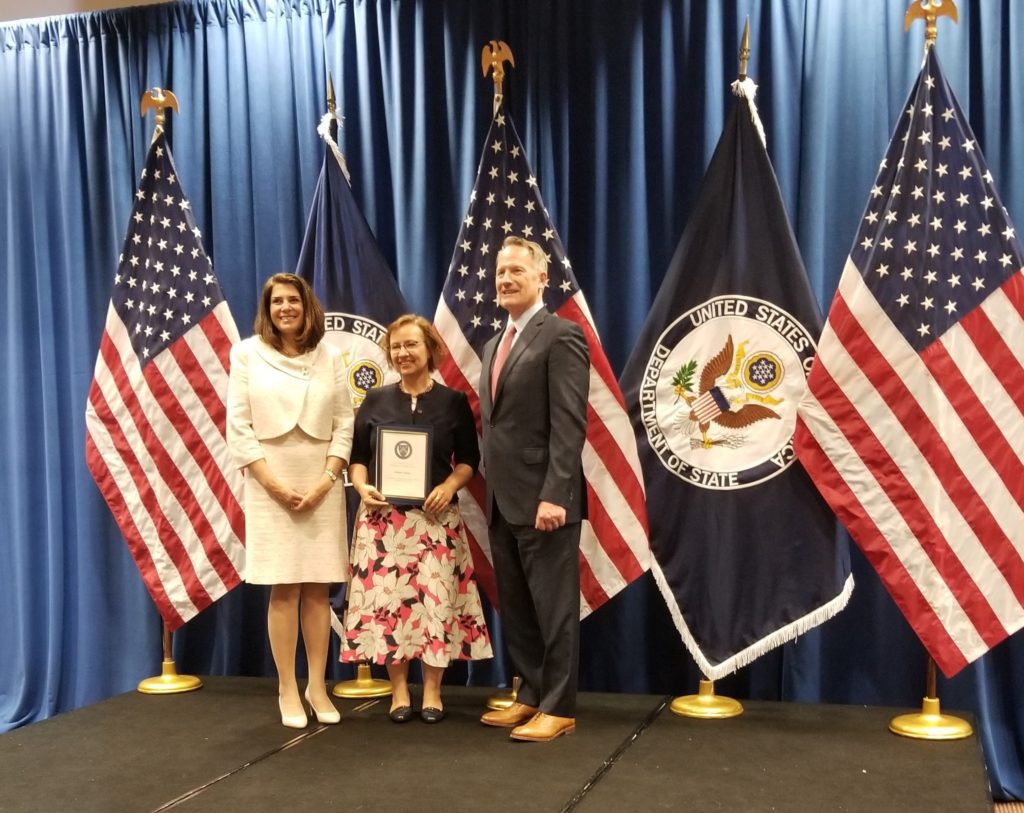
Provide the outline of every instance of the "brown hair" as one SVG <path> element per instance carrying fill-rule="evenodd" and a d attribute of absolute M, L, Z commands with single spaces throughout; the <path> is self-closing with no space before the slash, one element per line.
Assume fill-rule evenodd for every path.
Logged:
<path fill-rule="evenodd" d="M 325 335 L 325 315 L 321 305 L 308 283 L 302 277 L 289 273 L 278 273 L 271 276 L 264 284 L 254 324 L 254 332 L 265 342 L 280 351 L 282 347 L 280 335 L 274 326 L 270 314 L 270 306 L 273 287 L 277 284 L 290 285 L 298 291 L 302 302 L 303 312 L 303 326 L 295 338 L 300 350 L 304 352 L 314 349 Z"/>
<path fill-rule="evenodd" d="M 410 324 L 419 327 L 423 335 L 428 352 L 428 369 L 431 373 L 436 370 L 445 354 L 445 349 L 443 341 L 434 326 L 424 317 L 417 314 L 410 313 L 399 316 L 387 327 L 385 334 L 379 343 L 386 355 L 388 366 L 393 369 L 390 350 L 391 335 L 397 330 Z"/>
<path fill-rule="evenodd" d="M 511 235 L 505 238 L 499 251 L 511 246 L 517 246 L 526 249 L 535 263 L 535 267 L 538 272 L 543 275 L 547 275 L 548 269 L 548 258 L 541 245 L 537 243 L 520 236 L 515 235 Z"/>

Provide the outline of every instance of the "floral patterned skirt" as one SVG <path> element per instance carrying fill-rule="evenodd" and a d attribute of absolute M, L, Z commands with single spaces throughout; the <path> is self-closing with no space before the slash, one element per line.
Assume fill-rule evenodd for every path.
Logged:
<path fill-rule="evenodd" d="M 451 660 L 477 660 L 493 656 L 473 570 L 471 556 L 458 505 L 453 503 L 434 520 L 419 509 L 388 508 L 368 511 L 362 506 L 356 521 L 351 559 L 351 573 L 340 658 L 343 662 L 366 661 L 380 665 L 417 659 L 430 666 L 446 667 Z"/>

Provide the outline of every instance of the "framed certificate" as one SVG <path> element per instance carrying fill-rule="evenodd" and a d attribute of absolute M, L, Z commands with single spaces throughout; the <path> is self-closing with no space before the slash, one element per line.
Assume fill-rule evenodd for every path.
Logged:
<path fill-rule="evenodd" d="M 388 502 L 398 505 L 421 505 L 429 492 L 432 437 L 430 428 L 418 426 L 390 426 L 377 426 L 376 435 L 376 458 L 377 462 L 376 479 L 377 488 Z"/>

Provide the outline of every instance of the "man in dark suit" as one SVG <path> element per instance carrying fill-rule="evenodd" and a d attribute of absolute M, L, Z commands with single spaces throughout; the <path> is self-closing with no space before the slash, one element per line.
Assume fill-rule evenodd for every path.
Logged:
<path fill-rule="evenodd" d="M 547 259 L 540 245 L 514 235 L 507 238 L 497 256 L 496 285 L 498 304 L 509 313 L 507 329 L 484 346 L 480 398 L 490 546 L 496 574 L 503 627 L 509 653 L 522 682 L 516 701 L 509 709 L 484 713 L 481 723 L 512 728 L 511 739 L 544 742 L 574 730 L 579 644 L 579 539 L 587 502 L 581 460 L 586 431 L 590 352 L 580 327 L 545 310 L 542 297 L 547 278 Z"/>

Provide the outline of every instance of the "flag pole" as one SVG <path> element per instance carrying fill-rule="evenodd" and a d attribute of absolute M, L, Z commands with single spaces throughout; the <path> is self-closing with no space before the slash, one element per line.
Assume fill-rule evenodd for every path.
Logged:
<path fill-rule="evenodd" d="M 747 16 L 741 42 L 739 56 L 739 79 L 742 83 L 747 77 L 747 70 L 750 52 L 749 31 L 749 16 Z"/>
<path fill-rule="evenodd" d="M 156 114 L 155 126 L 151 141 L 151 145 L 164 131 L 164 126 L 166 122 L 166 109 L 171 108 L 174 112 L 179 113 L 179 105 L 176 97 L 171 91 L 155 87 L 144 92 L 140 104 L 141 117 L 145 118 L 148 111 L 155 110 Z"/>
<path fill-rule="evenodd" d="M 929 655 L 926 676 L 926 695 L 923 699 L 921 713 L 900 715 L 890 722 L 889 730 L 898 735 L 910 738 L 934 740 L 956 740 L 966 738 L 973 734 L 972 727 L 967 721 L 957 717 L 942 714 L 936 691 L 936 665 L 934 659 Z M 954 0 L 914 0 L 905 13 L 905 32 L 909 30 L 915 19 L 922 19 L 926 22 L 925 43 L 925 52 L 935 44 L 937 33 L 937 17 L 948 16 L 954 23 L 958 23 L 958 11 Z"/>
<path fill-rule="evenodd" d="M 917 739 L 936 740 L 959 740 L 972 736 L 974 730 L 966 720 L 955 716 L 942 714 L 936 690 L 936 665 L 934 659 L 929 656 L 927 665 L 926 688 L 926 695 L 923 699 L 921 712 L 901 715 L 894 717 L 889 726 L 890 731 L 900 736 Z"/>
<path fill-rule="evenodd" d="M 494 93 L 492 115 L 496 115 L 503 101 L 503 83 L 505 75 L 504 61 L 508 61 L 511 66 L 515 67 L 514 56 L 509 46 L 504 41 L 492 40 L 482 48 L 481 61 L 482 73 L 485 78 L 493 71 Z M 502 710 L 508 708 L 516 701 L 521 680 L 520 676 L 514 676 L 510 690 L 496 693 L 488 698 L 486 705 L 490 710 Z"/>
<path fill-rule="evenodd" d="M 201 688 L 203 684 L 200 678 L 190 675 L 179 675 L 176 670 L 176 666 L 172 656 L 171 645 L 171 632 L 165 623 L 163 629 L 163 655 L 161 675 L 144 679 L 138 684 L 137 691 L 144 694 L 169 694 L 189 692 Z"/>
<path fill-rule="evenodd" d="M 913 0 L 905 14 L 905 32 L 910 30 L 912 23 L 917 19 L 922 19 L 926 23 L 925 46 L 925 52 L 934 45 L 937 37 L 937 18 L 941 16 L 949 16 L 954 23 L 958 23 L 958 10 L 954 0 Z"/>
<path fill-rule="evenodd" d="M 675 698 L 670 705 L 670 710 L 678 716 L 707 719 L 725 719 L 741 715 L 744 709 L 740 702 L 732 698 L 716 695 L 714 691 L 714 681 L 705 679 L 700 679 L 698 693 L 694 695 L 686 695 Z M 747 70 L 750 52 L 749 15 L 746 20 L 739 51 L 739 71 L 738 80 L 743 83 L 747 78 Z"/>
<path fill-rule="evenodd" d="M 334 696 L 344 698 L 374 698 L 390 696 L 392 692 L 390 681 L 373 677 L 368 661 L 357 662 L 356 676 L 353 680 L 340 681 L 333 686 L 331 692 Z M 338 121 L 336 99 L 332 73 L 328 70 L 327 83 L 327 107 L 329 120 Z M 328 128 L 325 139 L 328 144 L 328 149 L 334 149 L 334 136 Z M 337 156 L 347 181 L 348 172 L 338 150 Z M 344 473 L 345 487 L 351 488 L 346 469 Z"/>
<path fill-rule="evenodd" d="M 137 691 L 146 694 L 168 694 L 189 692 L 203 687 L 202 681 L 197 677 L 189 675 L 178 675 L 172 654 L 171 639 L 171 631 L 164 622 L 163 627 L 162 644 L 163 654 L 161 675 L 144 679 L 137 685 Z M 158 87 L 143 92 L 140 104 L 140 114 L 143 119 L 151 109 L 157 114 L 151 144 L 163 133 L 166 120 L 166 109 L 171 108 L 175 113 L 179 112 L 178 100 L 172 92 Z"/>
<path fill-rule="evenodd" d="M 503 83 L 505 75 L 503 62 L 508 61 L 511 66 L 515 67 L 514 57 L 508 45 L 503 41 L 491 40 L 482 50 L 482 71 L 485 78 L 493 70 L 494 92 L 493 111 L 495 115 L 503 100 Z"/>
<path fill-rule="evenodd" d="M 732 698 L 716 695 L 714 691 L 714 682 L 706 679 L 700 679 L 699 684 L 698 694 L 681 696 L 674 699 L 670 705 L 670 710 L 678 716 L 707 719 L 724 719 L 734 717 L 743 713 L 743 707 L 740 702 Z"/>

